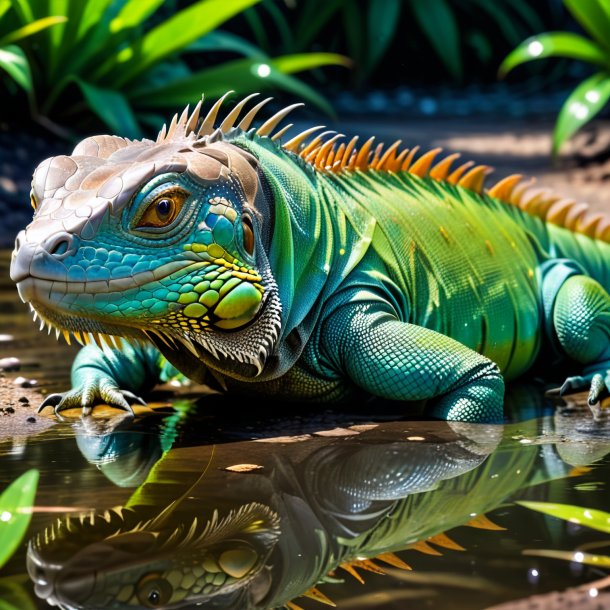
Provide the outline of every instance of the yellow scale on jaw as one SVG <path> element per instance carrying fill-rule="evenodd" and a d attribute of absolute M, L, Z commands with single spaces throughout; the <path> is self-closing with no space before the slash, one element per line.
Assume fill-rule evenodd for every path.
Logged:
<path fill-rule="evenodd" d="M 213 259 L 200 264 L 203 271 L 206 266 L 214 264 L 227 270 L 223 272 L 213 271 L 214 278 L 210 280 L 206 279 L 193 288 L 193 292 L 188 292 L 180 296 L 180 302 L 185 305 L 183 311 L 171 313 L 163 319 L 156 319 L 151 322 L 169 328 L 190 328 L 198 332 L 210 325 L 209 309 L 219 303 L 230 290 L 240 285 L 253 286 L 262 296 L 264 289 L 261 283 L 262 279 L 260 275 L 247 267 L 238 265 L 239 261 L 218 244 L 197 244 L 185 244 L 184 249 L 198 254 L 205 253 Z M 217 322 L 218 326 L 230 329 L 232 325 L 231 318 Z M 226 272 L 230 273 L 230 277 L 221 277 Z M 218 286 L 211 286 L 215 282 L 223 282 Z"/>

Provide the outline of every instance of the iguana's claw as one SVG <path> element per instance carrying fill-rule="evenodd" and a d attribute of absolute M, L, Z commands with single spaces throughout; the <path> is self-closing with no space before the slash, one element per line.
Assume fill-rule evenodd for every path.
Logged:
<path fill-rule="evenodd" d="M 602 412 L 601 401 L 610 396 L 609 386 L 610 382 L 610 375 L 605 376 L 599 373 L 595 373 L 587 376 L 575 376 L 567 378 L 560 388 L 554 388 L 546 392 L 546 395 L 550 397 L 560 397 L 574 392 L 585 391 L 588 387 L 588 391 L 587 403 L 595 420 L 600 420 Z"/>
<path fill-rule="evenodd" d="M 101 384 L 95 387 L 73 389 L 63 393 L 55 393 L 46 397 L 39 407 L 37 412 L 39 413 L 48 406 L 54 407 L 54 412 L 56 416 L 61 418 L 60 411 L 72 408 L 82 408 L 83 415 L 90 415 L 95 404 L 104 403 L 125 410 L 131 417 L 135 416 L 131 403 L 138 403 L 146 406 L 146 402 L 138 396 L 127 390 L 122 390 L 115 386 L 110 384 Z"/>

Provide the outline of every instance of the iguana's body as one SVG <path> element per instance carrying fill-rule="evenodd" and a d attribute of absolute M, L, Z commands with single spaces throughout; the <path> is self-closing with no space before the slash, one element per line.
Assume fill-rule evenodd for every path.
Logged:
<path fill-rule="evenodd" d="M 247 392 L 255 391 L 301 400 L 337 400 L 361 390 L 395 400 L 435 399 L 429 413 L 442 418 L 482 421 L 501 419 L 503 381 L 528 371 L 545 344 L 553 353 L 594 366 L 587 378 L 572 378 L 566 388 L 591 383 L 590 403 L 595 403 L 605 388 L 608 334 L 610 251 L 606 218 L 585 216 L 585 208 L 542 194 L 525 195 L 512 176 L 484 194 L 481 187 L 487 168 L 463 166 L 450 173 L 451 156 L 432 167 L 435 150 L 414 160 L 413 152 L 397 154 L 397 146 L 371 153 L 369 141 L 359 150 L 317 137 L 307 143 L 303 134 L 282 147 L 269 137 L 282 112 L 254 132 L 243 122 L 234 129 L 235 111 L 213 132 L 216 106 L 195 134 L 198 112 L 175 121 L 155 142 L 129 142 L 105 136 L 84 140 L 70 157 L 58 157 L 41 164 L 34 177 L 34 192 L 38 207 L 34 221 L 19 240 L 11 272 L 23 296 L 46 321 L 87 341 L 87 332 L 151 339 L 167 359 L 187 376 Z M 73 373 L 74 391 L 49 399 L 60 408 L 81 403 L 87 410 L 98 398 L 128 408 L 119 386 L 135 391 L 158 379 L 160 362 L 156 348 L 125 345 L 122 351 L 86 347 L 77 359 Z"/>

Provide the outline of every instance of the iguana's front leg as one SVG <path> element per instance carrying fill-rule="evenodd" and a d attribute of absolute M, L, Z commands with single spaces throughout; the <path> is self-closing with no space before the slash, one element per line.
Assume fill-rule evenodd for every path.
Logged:
<path fill-rule="evenodd" d="M 83 407 L 83 414 L 88 414 L 96 403 L 105 403 L 125 410 L 133 414 L 131 403 L 137 402 L 141 404 L 146 404 L 137 394 L 152 387 L 159 381 L 161 376 L 166 376 L 168 367 L 175 371 L 165 360 L 153 345 L 135 345 L 123 340 L 123 350 L 118 350 L 107 348 L 103 350 L 94 345 L 89 345 L 80 350 L 74 361 L 71 373 L 72 389 L 66 392 L 49 395 L 41 405 L 39 411 L 48 406 L 54 406 L 56 414 L 63 409 Z"/>
<path fill-rule="evenodd" d="M 504 382 L 496 364 L 460 343 L 437 332 L 398 320 L 389 307 L 377 302 L 367 303 L 349 303 L 338 308 L 326 320 L 320 340 L 321 350 L 337 369 L 346 374 L 358 385 L 372 394 L 394 400 L 410 401 L 432 399 L 428 412 L 431 416 L 448 420 L 478 422 L 501 422 L 503 417 Z"/>

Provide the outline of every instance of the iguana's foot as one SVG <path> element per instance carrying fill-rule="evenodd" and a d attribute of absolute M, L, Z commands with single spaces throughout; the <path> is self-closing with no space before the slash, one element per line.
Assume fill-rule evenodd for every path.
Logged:
<path fill-rule="evenodd" d="M 553 397 L 562 396 L 577 392 L 588 390 L 587 403 L 595 420 L 600 420 L 602 417 L 602 409 L 608 408 L 606 404 L 602 405 L 610 395 L 610 370 L 603 373 L 598 372 L 583 376 L 576 376 L 568 377 L 564 382 L 561 387 L 552 389 L 547 392 L 548 396 Z"/>
<path fill-rule="evenodd" d="M 135 403 L 146 405 L 146 401 L 127 390 L 122 390 L 108 379 L 99 381 L 87 383 L 63 393 L 55 393 L 47 396 L 38 409 L 38 413 L 49 406 L 53 406 L 55 415 L 60 416 L 60 411 L 72 408 L 82 408 L 83 415 L 89 415 L 95 405 L 103 403 L 126 411 L 131 417 L 135 416 L 131 404 Z"/>

